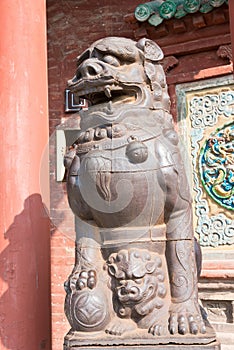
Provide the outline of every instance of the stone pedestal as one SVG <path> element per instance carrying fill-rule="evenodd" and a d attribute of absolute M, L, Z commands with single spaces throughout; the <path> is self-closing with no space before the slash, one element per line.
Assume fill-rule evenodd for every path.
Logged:
<path fill-rule="evenodd" d="M 70 341 L 66 341 L 66 338 L 63 350 L 85 350 L 90 349 L 101 350 L 112 350 L 116 349 L 121 350 L 134 350 L 138 349 L 151 350 L 165 350 L 166 345 L 166 349 L 175 350 L 219 350 L 221 349 L 220 344 L 218 341 L 214 341 L 210 343 L 206 344 L 173 344 L 168 343 L 162 344 L 141 344 L 141 340 L 139 340 L 139 343 L 134 345 L 105 345 L 107 346 L 100 345 L 94 346 L 96 345 L 86 346 L 80 345 L 78 344 L 73 346 Z"/>
<path fill-rule="evenodd" d="M 120 350 L 135 350 L 141 348 L 145 350 L 163 350 L 167 349 L 176 350 L 217 350 L 221 349 L 220 344 L 216 339 L 216 336 L 214 330 L 206 320 L 206 326 L 207 332 L 205 335 L 201 334 L 197 335 L 189 335 L 185 336 L 177 334 L 175 335 L 160 336 L 160 337 L 149 334 L 144 330 L 139 329 L 134 332 L 130 332 L 126 335 L 122 336 L 113 336 L 101 331 L 102 332 L 91 332 L 93 333 L 70 331 L 65 337 L 63 350 L 80 350 L 91 349 L 100 350 L 98 349 L 109 350 L 117 349 Z"/>
<path fill-rule="evenodd" d="M 219 343 L 217 342 L 212 342 L 212 343 L 205 345 L 194 345 L 171 344 L 167 344 L 167 349 L 174 350 L 217 350 L 221 349 Z M 107 346 L 103 348 L 103 346 L 93 347 L 89 347 L 90 350 L 94 349 L 97 350 L 112 350 L 116 349 L 121 350 L 138 350 L 143 348 L 140 343 L 139 345 L 127 346 L 119 346 L 115 348 L 114 346 Z M 144 345 L 144 350 L 165 350 L 165 345 L 146 345 L 145 347 Z M 88 348 L 82 346 L 70 347 L 65 345 L 64 350 L 77 350 L 75 349 L 84 350 Z"/>

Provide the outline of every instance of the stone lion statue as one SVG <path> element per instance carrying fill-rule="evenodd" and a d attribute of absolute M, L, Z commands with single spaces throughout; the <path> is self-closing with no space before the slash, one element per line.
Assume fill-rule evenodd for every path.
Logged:
<path fill-rule="evenodd" d="M 87 100 L 89 104 L 88 110 L 80 112 L 81 120 L 81 132 L 65 157 L 65 163 L 68 169 L 67 184 L 69 204 L 77 219 L 76 261 L 74 268 L 65 285 L 67 294 L 65 306 L 66 314 L 74 332 L 100 332 L 109 336 L 119 336 L 126 337 L 141 330 L 146 337 L 167 336 L 181 335 L 201 335 L 207 332 L 198 301 L 197 290 L 197 271 L 195 255 L 192 219 L 191 197 L 178 145 L 178 137 L 173 127 L 170 104 L 164 72 L 161 63 L 163 56 L 162 50 L 156 43 L 148 39 L 142 39 L 137 42 L 126 38 L 108 37 L 97 41 L 78 57 L 76 74 L 68 83 L 70 90 L 78 96 Z"/>

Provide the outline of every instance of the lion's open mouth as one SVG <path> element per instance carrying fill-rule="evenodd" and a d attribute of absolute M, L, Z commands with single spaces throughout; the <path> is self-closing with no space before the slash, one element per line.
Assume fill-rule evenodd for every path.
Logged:
<path fill-rule="evenodd" d="M 79 97 L 88 101 L 89 106 L 94 106 L 107 104 L 111 102 L 114 105 L 123 104 L 121 103 L 128 104 L 132 104 L 136 103 L 137 100 L 139 95 L 139 90 L 138 92 L 136 88 L 130 88 L 132 87 L 127 88 L 125 87 L 123 88 L 119 86 L 115 85 L 104 85 L 106 86 L 96 87 L 90 88 L 84 91 L 79 93 Z"/>

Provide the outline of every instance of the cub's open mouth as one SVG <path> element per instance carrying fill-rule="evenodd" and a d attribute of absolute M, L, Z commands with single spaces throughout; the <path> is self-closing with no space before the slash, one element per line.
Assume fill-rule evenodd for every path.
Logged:
<path fill-rule="evenodd" d="M 136 88 L 123 88 L 119 86 L 113 85 L 106 85 L 106 86 L 91 88 L 79 93 L 79 97 L 88 101 L 89 106 L 95 106 L 100 105 L 107 104 L 111 102 L 113 105 L 122 104 L 122 103 L 126 104 L 132 104 L 136 103 L 137 99 L 138 99 L 139 93 Z"/>

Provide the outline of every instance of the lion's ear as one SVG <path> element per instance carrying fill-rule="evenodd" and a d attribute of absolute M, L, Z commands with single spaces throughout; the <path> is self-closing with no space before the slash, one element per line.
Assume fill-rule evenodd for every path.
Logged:
<path fill-rule="evenodd" d="M 139 49 L 143 51 L 144 53 L 145 58 L 152 61 L 158 61 L 162 59 L 163 59 L 164 55 L 160 47 L 153 41 L 149 39 L 143 38 L 139 40 L 136 45 Z"/>

